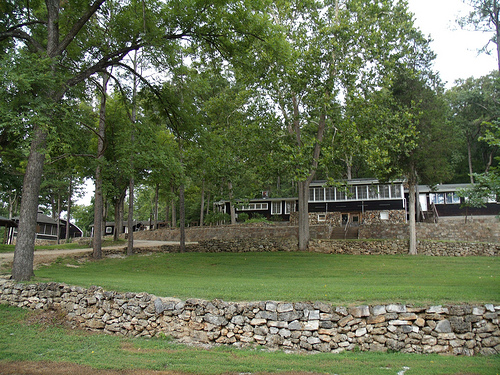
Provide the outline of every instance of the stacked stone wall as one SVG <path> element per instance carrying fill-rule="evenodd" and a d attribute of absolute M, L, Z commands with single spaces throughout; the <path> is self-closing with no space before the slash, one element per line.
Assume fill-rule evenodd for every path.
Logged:
<path fill-rule="evenodd" d="M 441 221 L 437 223 L 416 223 L 417 235 L 418 240 L 441 240 L 477 242 L 500 243 L 500 224 L 497 220 L 493 221 L 476 220 L 465 222 L 461 220 L 455 221 Z M 298 226 L 282 223 L 278 225 L 274 224 L 255 226 L 234 225 L 215 227 L 192 227 L 186 229 L 186 241 L 193 242 L 212 240 L 291 238 L 298 239 Z M 359 239 L 397 239 L 401 240 L 409 238 L 409 225 L 390 221 L 366 223 L 371 218 L 366 212 L 365 223 L 359 227 Z M 310 225 L 311 239 L 330 239 L 333 228 L 339 226 L 340 216 L 335 213 L 327 213 L 326 222 L 316 225 Z M 134 239 L 142 240 L 180 241 L 180 231 L 176 228 L 166 228 L 153 231 L 134 232 Z M 396 211 L 391 218 L 395 221 L 400 220 L 400 216 Z M 380 212 L 372 211 L 373 217 L 380 217 Z"/>
<path fill-rule="evenodd" d="M 214 300 L 162 298 L 146 293 L 120 293 L 93 287 L 88 289 L 56 283 L 18 284 L 3 280 L 0 284 L 0 303 L 31 309 L 61 309 L 72 323 L 89 330 L 131 337 L 155 337 L 167 335 L 186 343 L 201 344 L 224 344 L 239 347 L 262 345 L 270 348 L 297 351 L 338 352 L 347 350 L 380 351 L 392 350 L 408 353 L 443 353 L 457 355 L 492 355 L 500 352 L 499 306 L 491 304 L 436 306 L 419 307 L 397 304 L 348 307 L 321 302 L 299 302 L 293 303 L 272 301 L 250 302 L 229 302 Z"/>
<path fill-rule="evenodd" d="M 408 254 L 408 240 L 311 240 L 309 246 L 309 250 L 314 252 L 338 254 L 369 255 L 392 255 L 399 254 L 404 255 Z M 452 241 L 425 241 L 417 241 L 417 250 L 419 255 L 434 256 L 448 256 L 453 257 L 476 256 L 500 256 L 500 244 L 496 243 L 475 243 Z"/>

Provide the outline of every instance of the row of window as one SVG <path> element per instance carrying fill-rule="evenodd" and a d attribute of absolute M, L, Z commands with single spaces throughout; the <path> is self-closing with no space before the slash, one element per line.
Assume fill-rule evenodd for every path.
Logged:
<path fill-rule="evenodd" d="M 430 193 L 429 196 L 430 202 L 436 204 L 459 204 L 460 202 L 460 197 L 456 194 L 458 193 L 451 192 L 447 192 L 449 193 Z"/>
<path fill-rule="evenodd" d="M 239 207 L 238 211 L 249 211 L 264 210 L 268 210 L 268 203 L 250 203 L 243 206 Z M 271 204 L 271 214 L 278 215 L 282 214 L 282 201 L 272 201 Z M 285 201 L 285 214 L 289 214 L 295 211 L 295 201 Z"/>
<path fill-rule="evenodd" d="M 314 202 L 323 201 L 337 201 L 360 200 L 370 200 L 393 199 L 403 199 L 403 190 L 401 184 L 388 184 L 386 185 L 367 185 L 349 186 L 345 188 L 323 187 L 314 187 L 309 189 L 309 201 Z"/>

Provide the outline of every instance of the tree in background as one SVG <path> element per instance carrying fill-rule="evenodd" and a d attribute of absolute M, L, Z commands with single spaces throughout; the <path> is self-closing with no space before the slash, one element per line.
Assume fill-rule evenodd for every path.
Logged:
<path fill-rule="evenodd" d="M 416 188 L 419 183 L 433 185 L 449 179 L 452 172 L 448 160 L 453 149 L 454 129 L 446 120 L 446 104 L 443 98 L 443 88 L 428 71 L 420 72 L 407 69 L 403 69 L 389 79 L 388 86 L 374 93 L 359 120 L 365 127 L 364 140 L 370 165 L 379 179 L 388 180 L 404 177 L 409 188 L 409 200 L 408 205 L 410 238 L 409 253 L 413 255 L 417 254 L 416 232 Z"/>
<path fill-rule="evenodd" d="M 249 45 L 256 37 L 265 38 L 268 19 L 262 11 L 265 4 L 259 4 L 254 8 L 248 3 L 212 3 L 199 2 L 188 9 L 183 1 L 172 1 L 167 4 L 154 0 L 125 3 L 111 0 L 95 0 L 91 4 L 75 2 L 62 4 L 59 0 L 48 0 L 44 2 L 16 2 L 2 3 L 0 38 L 2 59 L 12 59 L 13 55 L 20 63 L 15 66 L 16 71 L 22 65 L 37 69 L 24 70 L 37 86 L 36 90 L 30 88 L 31 119 L 28 123 L 33 129 L 30 135 L 31 149 L 24 178 L 20 213 L 19 234 L 17 240 L 12 275 L 15 280 L 28 280 L 33 274 L 33 256 L 39 192 L 46 153 L 45 149 L 48 135 L 52 132 L 59 116 L 59 106 L 73 89 L 87 82 L 89 78 L 111 66 L 122 64 L 122 60 L 129 53 L 146 47 L 151 60 L 169 55 L 169 48 L 182 39 L 184 44 L 189 40 L 193 44 L 212 45 L 218 51 L 229 51 L 232 45 Z"/>
<path fill-rule="evenodd" d="M 500 4 L 498 0 L 464 0 L 464 3 L 468 4 L 474 9 L 466 16 L 458 19 L 458 23 L 462 28 L 466 28 L 472 26 L 474 30 L 482 32 L 492 33 L 493 35 L 488 43 L 480 51 L 488 54 L 492 53 L 492 49 L 496 55 L 498 66 L 498 70 L 500 73 Z M 490 43 L 495 45 L 493 49 L 490 47 Z"/>
<path fill-rule="evenodd" d="M 270 63 L 269 73 L 262 81 L 268 95 L 280 112 L 280 132 L 288 133 L 287 138 L 283 138 L 283 148 L 289 157 L 288 163 L 293 167 L 298 186 L 299 206 L 299 249 L 306 250 L 309 240 L 309 219 L 308 208 L 309 184 L 315 177 L 321 162 L 321 153 L 326 133 L 340 128 L 340 124 L 350 124 L 350 120 L 340 121 L 345 112 L 346 97 L 359 95 L 380 86 L 381 79 L 392 71 L 400 60 L 405 60 L 412 49 L 425 48 L 426 42 L 415 28 L 405 2 L 373 2 L 357 0 L 336 1 L 276 2 L 273 14 L 277 24 L 283 27 L 289 46 L 283 49 L 282 58 L 278 63 Z M 348 127 L 344 131 L 343 137 L 350 131 Z M 346 158 L 350 159 L 350 152 L 345 152 Z"/>
<path fill-rule="evenodd" d="M 497 146 L 480 140 L 486 135 L 487 125 L 500 116 L 500 97 L 499 72 L 493 72 L 488 75 L 476 79 L 471 77 L 465 80 L 458 80 L 455 86 L 446 92 L 445 97 L 450 107 L 450 119 L 455 125 L 462 139 L 466 146 L 468 173 L 471 183 L 474 183 L 474 173 L 481 172 L 487 172 L 492 165 L 497 151 Z M 459 167 L 464 170 L 463 165 L 459 163 Z"/>

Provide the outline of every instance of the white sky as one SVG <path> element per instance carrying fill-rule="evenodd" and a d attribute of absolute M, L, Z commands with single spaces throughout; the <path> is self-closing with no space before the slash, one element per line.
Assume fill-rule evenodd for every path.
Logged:
<path fill-rule="evenodd" d="M 431 47 L 437 55 L 434 67 L 439 73 L 447 88 L 451 87 L 456 79 L 483 76 L 498 68 L 495 57 L 483 53 L 478 56 L 478 50 L 484 46 L 491 37 L 491 33 L 484 33 L 476 31 L 462 31 L 456 21 L 458 17 L 467 15 L 471 8 L 460 0 L 408 0 L 410 10 L 415 16 L 415 24 L 426 36 L 430 35 L 433 40 Z"/>
<path fill-rule="evenodd" d="M 455 80 L 461 78 L 465 79 L 472 76 L 477 78 L 497 69 L 497 63 L 495 57 L 484 54 L 478 54 L 478 50 L 484 46 L 491 37 L 491 34 L 474 31 L 462 31 L 455 20 L 460 16 L 464 16 L 469 13 L 470 7 L 464 4 L 462 0 L 408 0 L 410 10 L 415 16 L 415 24 L 426 36 L 430 35 L 433 40 L 431 47 L 437 55 L 434 66 L 435 70 L 439 72 L 442 80 L 448 88 L 452 87 Z M 85 197 L 78 200 L 77 204 L 89 205 L 94 191 L 94 185 L 91 180 L 87 180 Z"/>

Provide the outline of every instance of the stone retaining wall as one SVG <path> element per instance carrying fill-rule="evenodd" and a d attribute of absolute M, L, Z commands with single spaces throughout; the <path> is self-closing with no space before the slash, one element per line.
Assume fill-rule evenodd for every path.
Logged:
<path fill-rule="evenodd" d="M 422 240 L 449 240 L 456 241 L 500 243 L 500 224 L 497 220 L 473 219 L 465 223 L 462 219 L 450 221 L 442 220 L 438 223 L 417 223 L 417 239 Z M 186 241 L 192 242 L 216 239 L 218 240 L 276 238 L 298 238 L 298 227 L 284 223 L 279 225 L 273 224 L 255 226 L 235 225 L 211 227 L 192 227 L 186 229 Z M 385 223 L 374 223 L 367 225 L 360 225 L 359 230 L 359 239 L 409 239 L 409 224 Z M 142 231 L 134 233 L 134 239 L 146 240 L 179 241 L 180 233 L 179 228 L 163 228 L 155 231 Z M 310 225 L 310 234 L 312 239 L 330 239 L 334 226 L 328 224 Z"/>
<path fill-rule="evenodd" d="M 404 255 L 408 254 L 408 240 L 311 240 L 309 244 L 309 251 L 332 254 L 375 255 L 390 255 L 399 254 Z M 231 252 L 235 253 L 256 252 L 297 251 L 296 240 L 292 238 L 265 238 L 259 239 L 215 240 L 207 240 L 194 244 L 186 244 L 186 252 Z M 473 243 L 454 241 L 418 241 L 417 248 L 418 254 L 430 256 L 500 256 L 500 243 Z M 154 247 L 134 248 L 134 253 L 144 253 L 159 252 L 176 253 L 180 251 L 180 245 L 164 245 Z M 105 254 L 126 254 L 126 247 L 112 250 L 104 248 Z"/>
<path fill-rule="evenodd" d="M 310 251 L 325 253 L 346 254 L 382 255 L 395 254 L 408 254 L 408 240 L 311 240 L 309 246 Z M 436 256 L 500 256 L 500 244 L 496 243 L 474 243 L 454 241 L 418 241 L 417 246 L 417 251 L 419 255 Z"/>
<path fill-rule="evenodd" d="M 71 322 L 89 330 L 132 337 L 155 337 L 167 335 L 186 343 L 215 345 L 224 344 L 239 347 L 258 345 L 285 350 L 300 351 L 339 352 L 347 350 L 378 351 L 392 350 L 408 353 L 443 353 L 457 355 L 492 355 L 500 352 L 499 306 L 493 304 L 415 307 L 407 305 L 394 304 L 370 306 L 344 307 L 321 302 L 311 303 L 292 303 L 271 301 L 231 303 L 219 300 L 209 301 L 197 299 L 182 300 L 171 298 L 162 298 L 146 293 L 119 293 L 94 287 L 88 289 L 56 283 L 20 284 L 3 280 L 0 284 L 0 303 L 31 309 L 44 309 L 55 308 L 63 310 Z"/>

